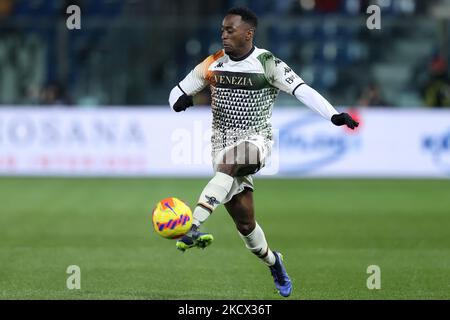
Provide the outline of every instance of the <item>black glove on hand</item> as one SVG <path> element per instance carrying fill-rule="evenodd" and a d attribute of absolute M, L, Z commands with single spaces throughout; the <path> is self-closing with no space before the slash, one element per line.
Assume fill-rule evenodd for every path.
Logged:
<path fill-rule="evenodd" d="M 336 114 L 331 117 L 331 121 L 334 125 L 339 126 L 345 125 L 349 128 L 353 130 L 354 128 L 359 126 L 359 123 L 352 118 L 348 113 L 343 113 L 339 114 Z"/>
<path fill-rule="evenodd" d="M 185 94 L 183 94 L 183 95 L 179 97 L 177 101 L 174 105 L 173 108 L 176 112 L 184 111 L 188 108 L 192 106 L 193 106 L 193 97 Z"/>

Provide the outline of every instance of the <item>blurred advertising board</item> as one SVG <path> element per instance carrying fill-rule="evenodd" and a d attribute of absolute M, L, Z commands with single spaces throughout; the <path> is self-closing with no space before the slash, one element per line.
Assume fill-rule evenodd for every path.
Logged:
<path fill-rule="evenodd" d="M 21 107 L 1 107 L 0 112 L 0 175 L 93 176 L 210 176 L 212 172 L 210 139 L 212 115 L 208 107 L 196 107 L 180 113 L 172 112 L 169 107 L 125 108 L 115 107 L 94 109 L 46 107 L 31 108 Z M 275 107 L 273 112 L 274 143 L 271 160 L 258 175 L 270 177 L 424 177 L 450 178 L 450 110 L 426 109 L 361 109 L 347 110 L 361 122 L 360 127 L 354 131 L 341 127 L 337 127 L 305 108 L 285 108 Z"/>

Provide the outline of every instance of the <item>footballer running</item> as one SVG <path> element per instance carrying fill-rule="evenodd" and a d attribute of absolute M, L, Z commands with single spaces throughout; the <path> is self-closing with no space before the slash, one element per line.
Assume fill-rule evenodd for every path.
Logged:
<path fill-rule="evenodd" d="M 270 154 L 273 142 L 271 121 L 272 107 L 280 90 L 292 95 L 304 104 L 337 126 L 345 125 L 353 130 L 358 124 L 348 113 L 338 113 L 330 103 L 316 91 L 308 85 L 285 63 L 266 50 L 255 46 L 253 42 L 258 22 L 257 16 L 248 8 L 238 7 L 229 10 L 223 20 L 221 29 L 223 49 L 211 55 L 198 65 L 176 86 L 170 91 L 169 104 L 176 113 L 193 106 L 193 96 L 209 85 L 211 90 L 212 126 L 212 161 L 215 175 L 203 189 L 193 213 L 193 224 L 189 232 L 176 242 L 176 247 L 183 252 L 194 247 L 206 248 L 213 240 L 213 235 L 199 231 L 200 227 L 218 206 L 223 204 L 234 221 L 240 236 L 248 249 L 268 266 L 273 277 L 277 291 L 286 298 L 292 293 L 292 283 L 283 263 L 283 258 L 280 253 L 269 248 L 264 232 L 255 219 L 253 200 L 253 175 L 263 168 Z"/>

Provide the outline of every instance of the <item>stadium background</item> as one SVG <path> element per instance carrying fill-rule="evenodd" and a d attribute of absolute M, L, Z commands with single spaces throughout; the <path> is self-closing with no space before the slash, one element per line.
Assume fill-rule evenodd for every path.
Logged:
<path fill-rule="evenodd" d="M 340 110 L 347 110 L 360 119 L 362 127 L 354 133 L 329 125 L 286 94 L 280 94 L 274 109 L 280 160 L 277 172 L 256 179 L 256 217 L 265 230 L 271 247 L 283 251 L 295 288 L 292 299 L 449 299 L 450 282 L 450 181 L 450 81 L 448 77 L 450 2 L 409 0 L 187 1 L 93 0 L 89 1 L 1 0 L 0 11 L 0 298 L 10 299 L 277 299 L 269 272 L 245 249 L 223 207 L 205 225 L 217 238 L 211 249 L 181 254 L 175 250 L 174 243 L 157 237 L 151 229 L 150 213 L 157 200 L 174 195 L 193 205 L 211 173 L 210 163 L 196 154 L 208 154 L 209 98 L 207 90 L 195 97 L 196 107 L 182 114 L 171 113 L 166 101 L 171 88 L 206 55 L 220 48 L 220 26 L 225 10 L 235 5 L 247 5 L 260 16 L 256 45 L 273 51 Z M 174 163 L 174 144 L 186 142 L 174 139 L 174 132 L 188 137 L 189 162 Z M 82 272 L 82 290 L 67 290 L 67 266 L 79 265 Z M 366 285 L 368 265 L 381 266 L 382 290 L 368 290 Z M 73 3 L 81 7 L 81 30 L 68 30 L 66 8 Z M 373 3 L 381 7 L 381 30 L 368 30 L 366 8 Z"/>

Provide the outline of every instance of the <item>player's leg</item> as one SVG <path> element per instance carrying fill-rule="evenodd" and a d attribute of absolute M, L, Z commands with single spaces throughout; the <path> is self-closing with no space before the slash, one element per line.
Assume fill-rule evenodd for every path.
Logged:
<path fill-rule="evenodd" d="M 232 199 L 224 205 L 225 207 L 232 218 L 241 237 L 249 250 L 269 266 L 275 264 L 275 257 L 268 245 L 263 231 L 256 221 L 254 216 L 253 193 L 250 188 L 246 188 L 241 193 L 234 195 Z"/>
<path fill-rule="evenodd" d="M 260 168 L 259 155 L 259 150 L 255 145 L 247 141 L 244 141 L 231 148 L 219 155 L 219 159 L 216 160 L 216 174 L 212 180 L 207 184 L 199 198 L 197 206 L 194 211 L 193 216 L 193 223 L 199 227 L 218 206 L 224 202 L 233 185 L 235 177 L 243 176 L 254 173 Z"/>
<path fill-rule="evenodd" d="M 292 291 L 292 284 L 283 264 L 281 254 L 270 250 L 264 233 L 262 229 L 255 220 L 253 198 L 253 193 L 250 188 L 246 188 L 241 193 L 234 195 L 232 199 L 224 205 L 234 221 L 239 233 L 247 248 L 268 266 L 274 279 L 276 287 L 281 295 L 286 297 L 290 295 Z"/>
<path fill-rule="evenodd" d="M 212 235 L 199 232 L 199 228 L 219 205 L 223 203 L 232 189 L 235 177 L 254 173 L 260 168 L 261 164 L 259 160 L 259 151 L 257 146 L 247 141 L 244 141 L 235 146 L 218 155 L 218 157 L 215 161 L 216 172 L 215 176 L 211 179 L 202 192 L 193 213 L 193 226 L 189 232 L 176 243 L 177 248 L 182 251 L 194 247 L 206 248 L 213 240 Z"/>
<path fill-rule="evenodd" d="M 234 177 L 221 172 L 216 172 L 215 176 L 211 179 L 202 192 L 200 196 L 197 204 L 193 212 L 193 224 L 188 233 L 175 243 L 178 250 L 184 251 L 194 247 L 205 248 L 211 244 L 214 239 L 212 235 L 208 233 L 203 233 L 199 231 L 200 225 L 204 223 L 218 206 L 223 203 L 231 190 L 234 183 Z"/>

